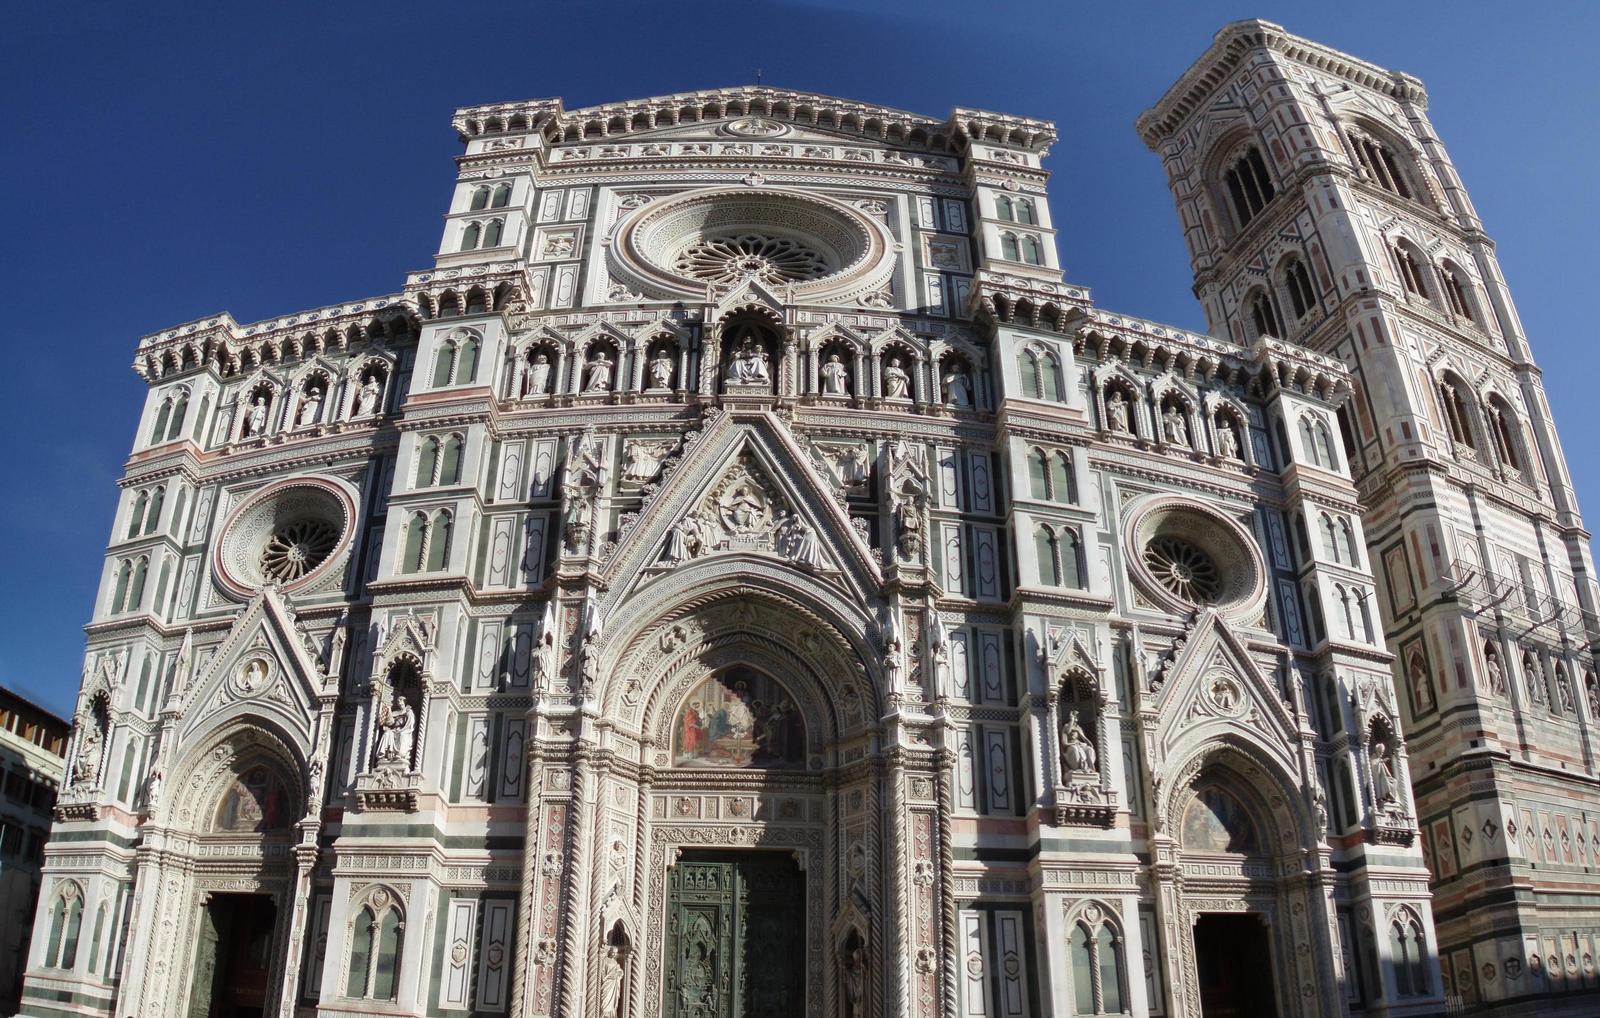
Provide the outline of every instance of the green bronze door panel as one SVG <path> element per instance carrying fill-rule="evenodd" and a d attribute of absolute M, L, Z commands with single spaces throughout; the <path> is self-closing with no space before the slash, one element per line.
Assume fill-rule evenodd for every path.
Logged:
<path fill-rule="evenodd" d="M 803 970 L 805 950 L 802 876 L 792 860 L 778 857 L 718 855 L 690 856 L 686 857 L 670 870 L 666 947 L 664 1018 L 801 1018 L 805 1000 Z"/>

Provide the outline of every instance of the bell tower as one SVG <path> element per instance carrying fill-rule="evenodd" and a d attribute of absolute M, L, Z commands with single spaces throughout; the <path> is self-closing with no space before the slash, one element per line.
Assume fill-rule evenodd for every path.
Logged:
<path fill-rule="evenodd" d="M 1594 652 L 1600 637 L 1592 556 L 1540 376 L 1489 238 L 1433 126 L 1422 82 L 1295 36 L 1274 23 L 1247 21 L 1225 26 L 1206 52 L 1138 123 L 1140 134 L 1166 165 L 1211 334 L 1244 345 L 1268 335 L 1339 357 L 1351 370 L 1355 393 L 1340 413 L 1342 452 L 1360 489 L 1369 564 L 1380 577 L 1379 604 L 1403 705 L 1418 818 L 1433 882 L 1444 986 L 1463 1003 L 1506 1004 L 1594 991 L 1600 908 L 1574 888 L 1600 861 L 1595 740 L 1600 714 Z M 1370 934 L 1390 938 L 1391 916 L 1373 915 Z M 1277 420 L 1273 439 L 1286 444 L 1297 422 Z M 1338 542 L 1306 519 L 1305 541 Z"/>

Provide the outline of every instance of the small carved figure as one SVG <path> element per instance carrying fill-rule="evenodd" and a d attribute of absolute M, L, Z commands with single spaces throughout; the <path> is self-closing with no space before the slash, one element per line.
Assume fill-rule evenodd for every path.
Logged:
<path fill-rule="evenodd" d="M 752 337 L 746 336 L 735 355 L 730 361 L 726 376 L 726 381 L 741 385 L 765 384 L 771 381 L 769 370 L 769 357 L 765 349 L 761 348 Z"/>
<path fill-rule="evenodd" d="M 1566 713 L 1575 713 L 1574 696 L 1572 686 L 1564 668 L 1557 668 L 1556 673 L 1556 687 L 1562 710 Z"/>
<path fill-rule="evenodd" d="M 1503 697 L 1507 695 L 1507 686 L 1504 672 L 1497 655 L 1488 655 L 1486 663 L 1486 669 L 1488 673 L 1489 685 L 1492 692 L 1499 696 Z"/>
<path fill-rule="evenodd" d="M 1600 720 L 1600 683 L 1592 672 L 1586 675 L 1585 684 L 1589 715 L 1596 720 Z"/>
<path fill-rule="evenodd" d="M 681 519 L 674 527 L 669 537 L 665 558 L 673 566 L 700 555 L 704 547 L 703 531 L 700 519 L 692 514 Z"/>
<path fill-rule="evenodd" d="M 908 374 L 900 365 L 899 357 L 891 357 L 884 369 L 884 383 L 885 397 L 891 399 L 909 399 L 910 378 Z"/>
<path fill-rule="evenodd" d="M 900 555 L 907 559 L 914 559 L 921 553 L 923 546 L 923 523 L 921 507 L 917 498 L 906 498 L 896 505 L 897 545 Z"/>
<path fill-rule="evenodd" d="M 298 426 L 307 427 L 317 424 L 320 420 L 322 404 L 322 390 L 318 388 L 312 388 L 306 392 L 298 416 Z"/>
<path fill-rule="evenodd" d="M 252 693 L 264 683 L 267 677 L 265 664 L 259 659 L 253 659 L 247 666 L 245 671 L 240 680 L 239 687 L 241 691 L 247 694 Z"/>
<path fill-rule="evenodd" d="M 944 377 L 943 382 L 946 394 L 946 403 L 950 406 L 958 408 L 970 408 L 974 403 L 971 379 L 961 364 L 956 363 Z"/>
<path fill-rule="evenodd" d="M 852 445 L 843 450 L 838 460 L 840 483 L 847 487 L 859 487 L 867 483 L 870 474 L 865 451 L 861 446 Z"/>
<path fill-rule="evenodd" d="M 750 534 L 761 528 L 767 519 L 767 509 L 765 501 L 754 492 L 749 483 L 742 483 L 721 503 L 720 512 L 724 525 L 731 534 Z"/>
<path fill-rule="evenodd" d="M 1106 404 L 1107 415 L 1110 431 L 1118 433 L 1129 433 L 1129 408 L 1127 400 L 1120 391 L 1114 391 Z"/>
<path fill-rule="evenodd" d="M 1175 405 L 1169 404 L 1163 414 L 1163 432 L 1165 440 L 1168 444 L 1189 447 L 1189 440 L 1187 426 L 1183 415 Z"/>
<path fill-rule="evenodd" d="M 1078 711 L 1069 709 L 1066 722 L 1062 725 L 1062 757 L 1064 768 L 1068 773 L 1093 773 L 1096 768 L 1096 753 L 1078 719 Z"/>
<path fill-rule="evenodd" d="M 849 385 L 848 371 L 839 354 L 833 353 L 820 369 L 823 391 L 826 395 L 839 396 L 844 396 L 848 394 Z"/>
<path fill-rule="evenodd" d="M 654 390 L 669 390 L 671 386 L 673 373 L 673 361 L 664 349 L 658 351 L 655 357 L 651 359 L 648 366 L 649 378 L 649 389 Z"/>
<path fill-rule="evenodd" d="M 144 793 L 145 809 L 152 812 L 158 805 L 163 783 L 163 769 L 159 764 L 151 770 L 145 782 Z"/>
<path fill-rule="evenodd" d="M 1373 758 L 1372 769 L 1372 780 L 1374 800 L 1379 809 L 1396 802 L 1395 780 L 1391 765 L 1386 756 L 1380 755 Z M 1383 751 L 1381 745 L 1378 750 Z"/>
<path fill-rule="evenodd" d="M 541 352 L 536 354 L 532 363 L 529 367 L 526 381 L 525 396 L 539 396 L 548 393 L 552 367 L 547 354 Z"/>
<path fill-rule="evenodd" d="M 380 763 L 397 765 L 405 767 L 410 766 L 414 735 L 414 713 L 410 705 L 400 693 L 395 692 L 389 704 L 384 705 L 379 720 L 380 730 L 376 754 Z"/>
<path fill-rule="evenodd" d="M 585 392 L 605 392 L 611 390 L 613 379 L 613 363 L 608 356 L 605 350 L 601 348 L 595 358 L 589 362 L 585 370 Z"/>
<path fill-rule="evenodd" d="M 264 396 L 257 395 L 249 412 L 244 431 L 244 437 L 259 437 L 265 430 L 267 418 L 267 406 Z"/>
<path fill-rule="evenodd" d="M 1239 451 L 1238 440 L 1232 423 L 1225 418 L 1219 420 L 1217 430 L 1217 444 L 1219 456 L 1225 459 L 1239 460 Z"/>
<path fill-rule="evenodd" d="M 825 567 L 826 560 L 814 530 L 796 515 L 784 513 L 776 526 L 776 545 L 778 552 L 797 566 L 810 571 L 817 571 Z"/>
<path fill-rule="evenodd" d="M 79 740 L 78 753 L 73 770 L 73 783 L 93 782 L 99 770 L 103 750 L 102 735 L 92 715 L 85 714 L 79 721 Z"/>
<path fill-rule="evenodd" d="M 862 1018 L 864 1005 L 867 962 L 866 951 L 860 943 L 856 942 L 853 946 L 845 950 L 841 966 L 843 971 L 845 999 L 847 1007 L 846 1018 Z"/>
<path fill-rule="evenodd" d="M 617 945 L 606 945 L 601 972 L 601 1003 L 600 1014 L 601 1018 L 619 1018 L 621 997 L 625 973 L 623 962 L 623 949 Z"/>
<path fill-rule="evenodd" d="M 663 459 L 670 447 L 670 443 L 637 441 L 627 443 L 624 448 L 623 479 L 630 482 L 643 483 L 652 479 L 660 472 Z"/>

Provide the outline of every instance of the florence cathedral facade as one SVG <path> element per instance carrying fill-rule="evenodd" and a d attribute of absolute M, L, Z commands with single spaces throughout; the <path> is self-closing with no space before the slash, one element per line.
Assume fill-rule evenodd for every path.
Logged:
<path fill-rule="evenodd" d="M 496 1015 L 601 1018 L 1017 1018 L 1595 1013 L 1600 923 L 1591 874 L 1600 863 L 1593 563 L 1540 379 L 1488 239 L 1428 118 L 1422 84 L 1258 22 L 1231 24 L 1137 126 L 1168 172 L 1210 332 L 1203 336 L 1101 308 L 1059 269 L 1046 186 L 1052 123 L 958 107 L 945 119 L 757 85 L 571 109 L 545 99 L 458 110 L 459 170 L 436 260 L 393 293 L 243 326 L 224 313 L 144 337 L 133 367 L 150 384 L 108 546 L 28 965 L 23 1011 L 30 1016 Z"/>

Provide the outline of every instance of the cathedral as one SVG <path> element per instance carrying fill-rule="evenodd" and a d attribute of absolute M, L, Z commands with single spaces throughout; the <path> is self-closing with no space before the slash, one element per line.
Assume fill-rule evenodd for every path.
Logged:
<path fill-rule="evenodd" d="M 459 109 L 452 124 L 463 146 L 437 255 L 393 292 L 244 325 L 224 313 L 143 337 L 133 365 L 150 389 L 120 486 L 27 963 L 22 1012 L 32 1018 L 487 1016 L 586 1018 L 1161 1018 L 1589 1014 L 1600 1011 L 1597 617 L 1591 552 L 1541 381 L 1489 239 L 1429 118 L 1423 84 L 1255 20 L 1230 24 L 1136 126 L 1167 171 L 1209 331 L 1202 335 L 1104 308 L 1060 271 L 1047 189 L 1052 123 L 962 107 L 943 118 L 758 85 L 568 109 L 556 98 Z"/>

